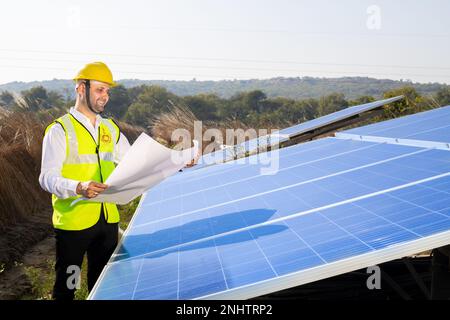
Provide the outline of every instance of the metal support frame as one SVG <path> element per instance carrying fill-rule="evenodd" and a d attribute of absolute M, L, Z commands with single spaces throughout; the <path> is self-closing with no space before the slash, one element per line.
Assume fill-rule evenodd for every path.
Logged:
<path fill-rule="evenodd" d="M 431 293 L 431 299 L 436 300 L 446 300 L 450 299 L 450 244 L 433 250 L 432 259 L 432 270 Z"/>
<path fill-rule="evenodd" d="M 402 260 L 408 269 L 412 276 L 415 281 L 425 296 L 427 300 L 431 300 L 431 293 L 429 289 L 427 287 L 420 275 L 419 275 L 414 267 L 411 262 L 409 257 L 403 257 Z"/>
<path fill-rule="evenodd" d="M 396 282 L 385 272 L 380 268 L 381 272 L 381 277 L 382 281 L 386 282 L 402 299 L 406 300 L 410 300 L 412 299 L 410 295 L 405 291 L 403 289 L 400 285 Z"/>
<path fill-rule="evenodd" d="M 295 135 L 291 136 L 289 140 L 281 143 L 281 147 L 284 147 L 312 140 L 326 136 L 334 136 L 334 133 L 338 130 L 373 118 L 383 114 L 383 110 L 380 106 L 380 108 L 375 109 L 359 114 L 353 116 L 330 124 L 307 132 L 303 132 L 303 133 L 299 135 Z"/>

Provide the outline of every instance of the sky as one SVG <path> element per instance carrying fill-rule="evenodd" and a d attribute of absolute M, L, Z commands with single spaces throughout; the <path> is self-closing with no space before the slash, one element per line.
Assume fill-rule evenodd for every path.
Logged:
<path fill-rule="evenodd" d="M 39 1 L 9 0 L 0 2 L 0 84 L 15 81 L 29 81 L 73 78 L 84 64 L 94 61 L 102 61 L 108 64 L 116 79 L 177 80 L 265 79 L 275 77 L 323 77 L 364 76 L 382 79 L 409 80 L 416 82 L 431 82 L 450 83 L 450 0 L 399 0 L 377 1 L 355 0 L 181 0 L 73 1 L 55 0 Z"/>

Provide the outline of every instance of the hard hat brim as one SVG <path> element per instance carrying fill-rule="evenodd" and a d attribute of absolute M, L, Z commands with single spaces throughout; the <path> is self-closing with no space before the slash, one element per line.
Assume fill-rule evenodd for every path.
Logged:
<path fill-rule="evenodd" d="M 109 83 L 111 82 L 105 82 L 94 79 L 80 78 L 74 78 L 73 81 L 78 82 L 76 81 L 83 80 L 87 80 L 94 81 L 107 84 L 111 87 L 115 87 L 119 85 L 118 83 L 114 81 L 115 82 Z"/>

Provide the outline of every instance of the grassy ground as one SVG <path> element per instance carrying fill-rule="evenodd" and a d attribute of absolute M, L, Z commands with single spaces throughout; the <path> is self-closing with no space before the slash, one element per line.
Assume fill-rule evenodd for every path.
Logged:
<path fill-rule="evenodd" d="M 131 219 L 138 205 L 141 198 L 142 197 L 138 197 L 126 205 L 119 205 L 118 208 L 120 213 L 121 219 L 119 226 L 122 230 L 126 230 Z"/>

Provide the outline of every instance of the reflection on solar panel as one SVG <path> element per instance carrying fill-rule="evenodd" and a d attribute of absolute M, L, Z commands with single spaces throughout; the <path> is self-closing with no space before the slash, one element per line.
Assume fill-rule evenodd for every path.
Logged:
<path fill-rule="evenodd" d="M 345 131 L 336 133 L 336 137 L 342 138 L 393 143 L 399 143 L 405 145 L 440 148 L 441 149 L 450 149 L 450 106 L 447 106 L 387 121 Z"/>
<path fill-rule="evenodd" d="M 372 110 L 379 107 L 399 100 L 403 98 L 403 96 L 398 96 L 392 98 L 376 101 L 364 104 L 346 108 L 328 115 L 323 116 L 291 127 L 280 130 L 280 134 L 285 135 L 292 137 L 311 130 L 351 117 L 358 114 Z"/>
<path fill-rule="evenodd" d="M 278 160 L 279 169 L 272 175 L 261 174 L 261 169 L 269 164 L 261 162 L 252 163 L 259 155 L 250 156 L 244 164 L 230 166 L 217 165 L 171 177 L 145 194 L 116 252 L 103 272 L 91 295 L 90 299 L 237 299 L 254 297 L 381 263 L 450 243 L 450 151 L 384 143 L 332 138 L 326 138 L 262 154 L 268 159 Z"/>
<path fill-rule="evenodd" d="M 287 128 L 274 132 L 269 135 L 249 140 L 234 146 L 228 146 L 222 150 L 207 154 L 202 157 L 199 162 L 199 165 L 192 169 L 197 169 L 211 164 L 220 163 L 232 160 L 238 157 L 242 157 L 247 153 L 252 153 L 261 150 L 265 150 L 269 147 L 286 141 L 294 137 L 311 131 L 352 117 L 359 114 L 378 108 L 382 106 L 399 100 L 403 98 L 403 95 L 391 98 L 372 102 L 360 105 L 349 107 L 339 111 Z"/>
<path fill-rule="evenodd" d="M 212 164 L 216 164 L 226 162 L 244 156 L 248 153 L 253 153 L 259 150 L 267 150 L 268 147 L 276 145 L 289 140 L 289 136 L 280 134 L 279 132 L 275 131 L 274 133 L 249 140 L 239 144 L 231 146 L 225 146 L 222 150 L 209 153 L 202 156 L 197 166 L 193 167 L 193 169 L 198 169 Z"/>

